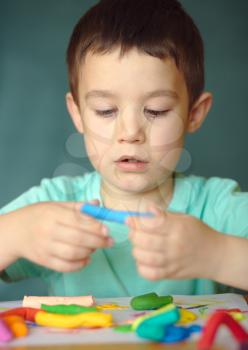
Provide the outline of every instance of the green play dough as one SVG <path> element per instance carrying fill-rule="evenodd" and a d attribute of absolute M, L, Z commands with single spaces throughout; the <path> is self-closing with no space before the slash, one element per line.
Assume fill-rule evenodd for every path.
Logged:
<path fill-rule="evenodd" d="M 41 304 L 41 309 L 51 313 L 62 314 L 77 314 L 87 312 L 97 312 L 97 311 L 96 307 L 86 307 L 74 304 L 67 305 L 63 304 L 55 305 L 51 305 Z"/>
<path fill-rule="evenodd" d="M 127 324 L 125 325 L 120 325 L 113 328 L 113 330 L 124 333 L 133 332 L 132 327 L 132 325 L 131 324 Z"/>
<path fill-rule="evenodd" d="M 131 299 L 130 306 L 135 310 L 152 310 L 157 309 L 173 302 L 173 297 L 169 295 L 165 296 L 159 296 L 155 293 L 149 293 L 143 295 L 137 296 Z"/>

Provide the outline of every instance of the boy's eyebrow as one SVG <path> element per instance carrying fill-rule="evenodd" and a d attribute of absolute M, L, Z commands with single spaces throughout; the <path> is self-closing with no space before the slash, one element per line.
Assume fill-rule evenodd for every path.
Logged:
<path fill-rule="evenodd" d="M 143 96 L 146 98 L 159 97 L 163 96 L 170 97 L 176 99 L 178 99 L 178 95 L 175 91 L 171 90 L 156 90 L 147 93 Z M 110 91 L 106 90 L 92 90 L 85 94 L 85 100 L 88 100 L 89 98 L 96 97 L 116 97 L 116 95 Z"/>

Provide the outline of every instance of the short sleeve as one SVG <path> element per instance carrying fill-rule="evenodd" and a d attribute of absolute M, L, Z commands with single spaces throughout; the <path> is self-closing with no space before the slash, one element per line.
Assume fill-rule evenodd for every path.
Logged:
<path fill-rule="evenodd" d="M 10 212 L 34 203 L 48 201 L 66 201 L 75 200 L 75 194 L 74 183 L 67 177 L 59 177 L 52 179 L 43 179 L 39 186 L 34 186 L 14 200 L 5 206 L 0 210 L 0 215 Z"/>
<path fill-rule="evenodd" d="M 237 182 L 232 180 L 226 179 L 219 179 L 212 190 L 216 194 L 213 203 L 212 201 L 213 210 L 213 214 L 216 219 L 218 228 L 220 232 L 231 234 L 236 236 L 248 238 L 248 192 L 241 192 L 240 188 Z"/>

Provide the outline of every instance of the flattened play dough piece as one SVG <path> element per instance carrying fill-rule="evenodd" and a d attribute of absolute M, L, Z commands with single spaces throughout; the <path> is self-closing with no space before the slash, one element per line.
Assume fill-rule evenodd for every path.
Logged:
<path fill-rule="evenodd" d="M 185 327 L 180 326 L 170 325 L 165 328 L 165 334 L 163 340 L 163 342 L 168 343 L 174 343 L 183 341 L 190 337 L 191 333 L 189 329 Z"/>
<path fill-rule="evenodd" d="M 64 304 L 65 305 L 74 304 L 83 306 L 90 307 L 95 305 L 95 301 L 93 297 L 94 296 L 79 296 L 71 297 L 51 296 L 24 296 L 23 302 L 22 305 L 24 307 L 41 308 L 41 304 L 52 305 Z"/>
<path fill-rule="evenodd" d="M 36 313 L 40 311 L 40 309 L 31 308 L 27 307 L 17 307 L 19 308 L 15 308 L 0 312 L 0 318 L 7 316 L 21 316 L 24 320 L 34 322 L 34 318 Z"/>
<path fill-rule="evenodd" d="M 191 323 L 197 319 L 197 315 L 191 311 L 186 309 L 182 309 L 184 308 L 180 309 L 180 319 L 178 323 L 178 325 L 183 325 Z"/>
<path fill-rule="evenodd" d="M 10 329 L 6 323 L 3 319 L 0 319 L 0 343 L 2 343 L 10 341 L 13 337 L 13 335 Z"/>
<path fill-rule="evenodd" d="M 101 312 L 97 312 L 83 313 L 75 315 L 65 315 L 49 313 L 45 311 L 41 311 L 36 314 L 35 318 L 35 322 L 42 326 L 54 327 L 67 328 L 73 328 L 84 327 L 88 328 L 101 327 L 108 327 L 112 325 L 112 314 L 109 314 Z"/>
<path fill-rule="evenodd" d="M 128 309 L 128 306 L 123 306 L 116 304 L 104 304 L 100 305 L 97 305 L 96 308 L 98 310 L 102 310 L 100 311 L 107 310 L 115 310 Z"/>
<path fill-rule="evenodd" d="M 120 325 L 113 328 L 113 330 L 119 332 L 124 333 L 133 332 L 132 325 L 130 324 L 123 324 L 125 325 Z"/>
<path fill-rule="evenodd" d="M 132 298 L 130 303 L 132 308 L 135 310 L 155 310 L 157 309 L 173 302 L 173 297 L 169 295 L 165 296 L 159 296 L 155 293 L 149 293 L 142 295 Z"/>
<path fill-rule="evenodd" d="M 70 315 L 82 313 L 87 312 L 97 312 L 97 308 L 95 307 L 87 307 L 74 304 L 67 305 L 61 304 L 55 305 L 51 305 L 41 304 L 41 309 L 51 313 L 62 314 L 70 314 Z"/>
<path fill-rule="evenodd" d="M 19 316 L 11 315 L 9 316 L 5 316 L 3 319 L 7 325 L 10 329 L 12 333 L 15 337 L 23 337 L 27 335 L 28 333 L 28 328 L 23 318 Z"/>

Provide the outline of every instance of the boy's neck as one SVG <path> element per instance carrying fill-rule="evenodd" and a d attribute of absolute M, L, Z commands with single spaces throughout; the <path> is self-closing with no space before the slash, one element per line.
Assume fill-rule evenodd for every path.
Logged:
<path fill-rule="evenodd" d="M 167 178 L 164 182 L 157 187 L 149 191 L 140 193 L 130 193 L 124 192 L 115 188 L 110 184 L 102 179 L 101 186 L 101 196 L 104 207 L 112 209 L 119 210 L 138 211 L 140 212 L 147 211 L 150 204 L 153 203 L 159 206 L 160 208 L 165 210 L 168 207 L 173 195 L 174 185 L 174 177 L 172 173 L 171 177 Z"/>

